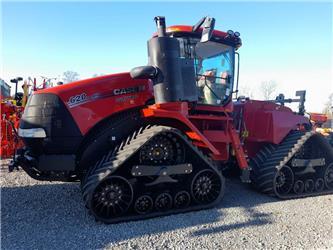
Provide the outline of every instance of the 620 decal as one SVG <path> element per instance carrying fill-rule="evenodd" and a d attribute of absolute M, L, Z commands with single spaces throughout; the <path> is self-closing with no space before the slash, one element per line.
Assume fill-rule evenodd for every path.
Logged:
<path fill-rule="evenodd" d="M 81 93 L 83 94 L 80 94 L 73 96 L 70 97 L 68 102 L 67 103 L 69 107 L 73 107 L 77 105 L 81 104 L 88 101 L 88 98 L 86 93 Z"/>
<path fill-rule="evenodd" d="M 88 97 L 86 93 L 82 93 L 77 95 L 71 96 L 67 102 L 68 107 L 70 108 L 75 107 L 84 103 L 97 100 L 100 99 L 108 98 L 116 96 L 117 97 L 124 95 L 126 95 L 140 92 L 145 91 L 145 85 L 137 85 L 139 86 L 135 86 L 124 88 L 118 88 L 102 93 L 94 93 L 93 95 L 89 96 Z M 121 97 L 116 99 L 116 102 L 127 102 L 125 101 L 133 102 L 133 99 L 137 98 L 137 95 L 132 95 L 128 97 Z"/>

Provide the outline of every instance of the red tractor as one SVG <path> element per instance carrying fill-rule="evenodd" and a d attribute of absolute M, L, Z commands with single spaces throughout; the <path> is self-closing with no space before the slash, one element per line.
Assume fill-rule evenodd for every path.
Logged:
<path fill-rule="evenodd" d="M 194 26 L 172 26 L 166 29 L 164 17 L 156 17 L 157 32 L 148 42 L 149 65 L 132 69 L 130 73 L 113 74 L 80 81 L 35 92 L 29 99 L 20 123 L 19 134 L 27 146 L 19 150 L 13 166 L 19 165 L 33 178 L 40 180 L 59 181 L 80 181 L 85 205 L 95 218 L 106 223 L 140 219 L 212 207 L 221 201 L 225 191 L 225 181 L 223 170 L 238 169 L 242 180 L 253 184 L 259 191 L 285 199 L 333 193 L 333 150 L 322 136 L 312 131 L 310 121 L 301 114 L 297 114 L 287 107 L 271 102 L 245 99 L 232 100 L 233 94 L 237 93 L 239 55 L 237 51 L 241 45 L 240 33 L 231 31 L 225 32 L 214 30 L 215 19 L 207 17 L 202 19 Z"/>

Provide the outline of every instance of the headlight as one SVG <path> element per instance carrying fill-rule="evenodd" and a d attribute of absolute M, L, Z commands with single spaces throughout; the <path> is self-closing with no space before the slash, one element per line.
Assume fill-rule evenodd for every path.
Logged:
<path fill-rule="evenodd" d="M 44 129 L 43 128 L 39 128 L 23 129 L 19 128 L 18 133 L 19 136 L 25 138 L 46 138 L 46 134 Z"/>

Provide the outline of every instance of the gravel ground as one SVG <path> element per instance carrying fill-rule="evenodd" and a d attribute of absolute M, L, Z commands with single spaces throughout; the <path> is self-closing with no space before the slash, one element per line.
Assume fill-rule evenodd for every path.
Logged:
<path fill-rule="evenodd" d="M 217 208 L 196 212 L 146 220 L 112 225 L 97 224 L 92 217 L 87 214 L 83 205 L 78 184 L 67 184 L 55 182 L 39 182 L 30 178 L 22 171 L 8 173 L 3 163 L 1 169 L 1 249 L 99 249 L 106 248 L 129 249 L 160 249 L 164 248 L 183 249 L 283 249 L 291 248 L 300 249 L 333 249 L 333 195 L 284 201 L 280 201 L 257 193 L 236 180 L 228 180 L 225 198 Z"/>

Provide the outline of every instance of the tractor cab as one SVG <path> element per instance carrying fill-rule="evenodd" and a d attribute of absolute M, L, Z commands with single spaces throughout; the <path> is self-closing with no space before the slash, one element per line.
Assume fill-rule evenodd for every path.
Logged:
<path fill-rule="evenodd" d="M 239 76 L 235 76 L 235 52 L 241 45 L 241 41 L 239 32 L 234 32 L 230 30 L 226 33 L 221 31 L 213 30 L 208 41 L 202 41 L 204 29 L 202 28 L 196 28 L 200 22 L 194 26 L 172 26 L 167 28 L 166 33 L 170 36 L 178 39 L 180 46 L 180 56 L 184 58 L 189 58 L 194 59 L 195 77 L 199 104 L 220 105 L 226 105 L 231 98 L 233 90 L 234 82 L 235 84 Z"/>
<path fill-rule="evenodd" d="M 208 41 L 202 44 L 199 39 L 186 37 L 181 37 L 176 39 L 179 39 L 181 51 L 181 56 L 185 58 L 190 58 L 194 60 L 195 77 L 198 97 L 198 103 L 213 105 L 219 105 L 224 104 L 228 101 L 233 89 L 234 69 L 234 48 L 225 44 L 213 41 Z"/>
<path fill-rule="evenodd" d="M 156 67 L 151 69 L 152 76 L 147 77 L 153 80 L 154 86 L 155 99 L 159 103 L 174 101 L 185 101 L 194 102 L 201 104 L 219 106 L 224 106 L 231 101 L 234 85 L 237 85 L 238 76 L 235 76 L 235 59 L 236 51 L 241 45 L 241 40 L 238 32 L 229 31 L 225 32 L 214 30 L 215 19 L 207 17 L 201 19 L 195 26 L 177 26 L 165 27 L 165 21 L 163 17 L 157 17 L 156 21 L 158 30 L 153 36 L 148 43 L 149 65 Z M 142 67 L 139 67 L 141 70 L 135 69 L 131 71 L 134 78 L 142 77 Z M 145 66 L 145 73 L 150 66 Z"/>

